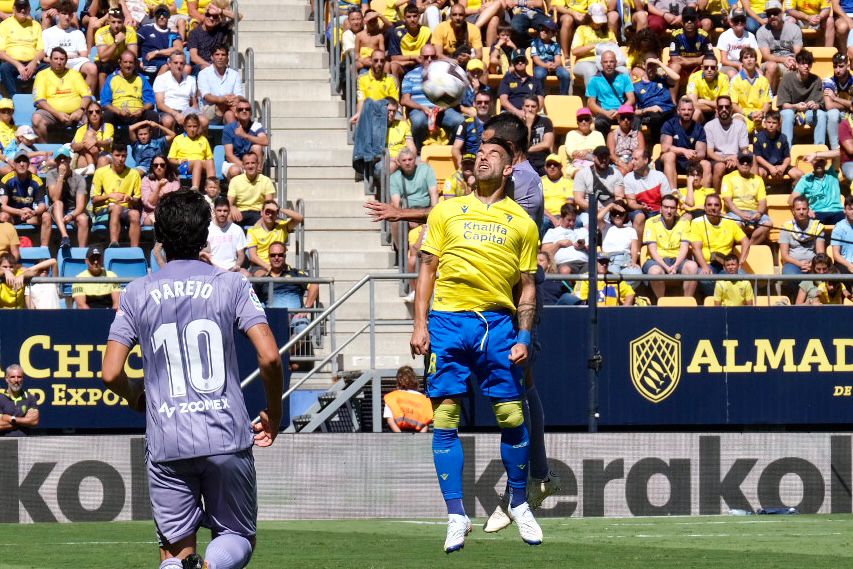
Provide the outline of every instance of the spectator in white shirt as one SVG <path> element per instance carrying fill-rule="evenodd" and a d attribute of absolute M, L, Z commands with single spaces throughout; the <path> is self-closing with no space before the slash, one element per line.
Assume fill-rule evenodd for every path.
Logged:
<path fill-rule="evenodd" d="M 213 64 L 200 71 L 198 75 L 198 90 L 202 113 L 211 124 L 227 124 L 237 119 L 236 109 L 239 96 L 245 96 L 242 81 L 239 73 L 235 70 L 228 67 L 228 48 L 224 46 L 217 46 L 212 53 Z"/>
<path fill-rule="evenodd" d="M 185 117 L 191 114 L 198 115 L 202 132 L 206 132 L 209 120 L 198 110 L 198 93 L 196 79 L 185 72 L 185 55 L 181 52 L 172 54 L 169 59 L 169 71 L 158 76 L 155 80 L 153 85 L 157 106 L 163 126 L 171 130 L 177 130 L 177 126 L 183 126 Z"/>
<path fill-rule="evenodd" d="M 212 265 L 228 271 L 240 271 L 245 272 L 241 268 L 245 260 L 246 237 L 241 226 L 231 222 L 230 215 L 230 204 L 226 196 L 218 196 L 214 202 L 214 216 L 208 231 L 208 250 L 203 253 Z"/>
<path fill-rule="evenodd" d="M 558 271 L 563 274 L 579 274 L 588 272 L 588 233 L 586 228 L 576 228 L 577 210 L 573 204 L 565 204 L 561 207 L 559 225 L 548 230 L 543 237 L 541 250 L 549 254 L 557 265 Z"/>

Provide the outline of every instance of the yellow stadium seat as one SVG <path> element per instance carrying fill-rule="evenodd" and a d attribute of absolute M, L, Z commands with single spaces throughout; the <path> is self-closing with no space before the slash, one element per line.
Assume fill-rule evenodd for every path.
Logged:
<path fill-rule="evenodd" d="M 658 144 L 655 144 L 652 150 L 651 157 L 652 162 L 656 161 L 660 157 L 661 153 L 661 144 L 657 143 Z"/>
<path fill-rule="evenodd" d="M 429 145 L 423 147 L 421 151 L 421 160 L 432 167 L 435 172 L 438 188 L 443 188 L 444 181 L 451 176 L 456 170 L 452 156 L 452 147 L 449 145 Z"/>
<path fill-rule="evenodd" d="M 578 110 L 584 106 L 581 97 L 569 95 L 547 95 L 544 101 L 545 113 L 551 120 L 557 134 L 564 134 L 567 132 L 578 128 L 576 115 Z"/>
<path fill-rule="evenodd" d="M 834 47 L 811 47 L 807 48 L 813 55 L 815 60 L 811 71 L 820 78 L 831 77 L 834 72 L 832 61 L 832 57 L 837 53 L 837 49 Z"/>
<path fill-rule="evenodd" d="M 768 306 L 789 305 L 791 304 L 790 300 L 787 296 L 777 295 L 773 295 L 769 296 L 757 296 L 755 299 L 755 306 Z"/>
<path fill-rule="evenodd" d="M 791 165 L 798 168 L 806 174 L 813 172 L 813 166 L 803 160 L 804 157 L 812 153 L 828 151 L 828 146 L 821 144 L 796 144 L 791 147 Z"/>
<path fill-rule="evenodd" d="M 716 305 L 713 296 L 706 296 L 703 302 L 703 306 L 708 307 L 708 306 L 713 307 L 717 306 Z"/>
<path fill-rule="evenodd" d="M 746 272 L 756 275 L 772 275 L 776 273 L 771 248 L 767 245 L 754 245 L 749 248 L 749 253 L 744 268 Z"/>
<path fill-rule="evenodd" d="M 657 302 L 657 306 L 662 307 L 695 307 L 699 305 L 694 297 L 674 296 L 669 297 L 665 297 L 659 298 Z"/>
<path fill-rule="evenodd" d="M 766 198 L 767 206 L 767 212 L 774 228 L 771 229 L 770 236 L 771 241 L 777 241 L 779 230 L 783 223 L 793 218 L 788 202 L 789 194 L 768 194 Z"/>

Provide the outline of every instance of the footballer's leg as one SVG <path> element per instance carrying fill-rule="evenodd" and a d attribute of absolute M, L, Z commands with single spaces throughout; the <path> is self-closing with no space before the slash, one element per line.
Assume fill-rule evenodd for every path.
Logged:
<path fill-rule="evenodd" d="M 205 551 L 205 569 L 241 569 L 247 565 L 251 558 L 255 540 L 257 517 L 257 495 L 256 476 L 251 448 L 237 453 L 205 457 L 206 466 L 202 482 L 202 491 L 205 507 L 205 526 L 210 528 L 214 537 Z"/>
<path fill-rule="evenodd" d="M 457 399 L 433 399 L 434 416 L 433 457 L 440 488 L 446 504 L 448 513 L 448 527 L 444 549 L 447 554 L 464 548 L 465 538 L 471 531 L 471 525 L 463 507 L 463 478 L 464 456 L 461 442 L 458 436 L 461 406 Z"/>
<path fill-rule="evenodd" d="M 148 463 L 148 480 L 152 512 L 160 542 L 161 569 L 182 568 L 182 559 L 194 553 L 196 546 L 196 534 L 205 516 L 201 506 L 201 487 L 195 458 L 162 463 Z"/>

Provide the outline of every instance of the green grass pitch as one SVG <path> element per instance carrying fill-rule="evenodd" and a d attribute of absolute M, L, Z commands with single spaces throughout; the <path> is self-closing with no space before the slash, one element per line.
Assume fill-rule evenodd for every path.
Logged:
<path fill-rule="evenodd" d="M 545 543 L 537 548 L 522 544 L 514 525 L 498 534 L 485 534 L 477 523 L 463 551 L 447 556 L 442 551 L 445 528 L 441 521 L 361 520 L 269 522 L 260 523 L 258 547 L 250 567 L 255 569 L 308 568 L 351 568 L 450 567 L 479 568 L 514 567 L 646 569 L 747 569 L 836 569 L 853 566 L 853 515 L 824 515 L 818 516 L 682 517 L 665 518 L 585 519 L 542 519 Z M 152 522 L 116 522 L 89 524 L 39 524 L 2 527 L 0 569 L 135 568 L 157 568 L 158 560 Z"/>

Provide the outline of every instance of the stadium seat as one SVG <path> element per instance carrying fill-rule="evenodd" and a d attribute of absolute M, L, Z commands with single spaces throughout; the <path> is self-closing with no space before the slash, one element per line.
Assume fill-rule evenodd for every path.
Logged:
<path fill-rule="evenodd" d="M 30 267 L 41 261 L 51 258 L 49 247 L 45 246 L 40 246 L 38 247 L 22 247 L 19 249 L 20 253 L 20 262 L 23 267 Z"/>
<path fill-rule="evenodd" d="M 73 277 L 87 268 L 86 261 L 87 247 L 73 247 L 69 249 L 60 249 L 59 253 L 57 256 L 58 265 L 57 269 L 59 277 Z M 72 286 L 69 282 L 61 285 L 63 296 L 71 296 Z"/>
<path fill-rule="evenodd" d="M 581 97 L 570 95 L 547 95 L 544 102 L 545 108 L 545 113 L 552 121 L 556 134 L 564 134 L 571 130 L 578 129 L 576 115 L 578 110 L 584 106 Z"/>
<path fill-rule="evenodd" d="M 708 307 L 715 307 L 716 305 L 713 296 L 706 296 L 703 302 L 703 306 Z"/>
<path fill-rule="evenodd" d="M 222 166 L 225 160 L 225 153 L 224 146 L 220 144 L 221 145 L 216 145 L 213 149 L 213 157 L 215 165 L 215 174 L 217 177 L 221 177 Z"/>
<path fill-rule="evenodd" d="M 837 52 L 836 47 L 809 47 L 808 50 L 814 55 L 814 62 L 812 66 L 812 72 L 820 78 L 831 77 L 834 73 L 832 58 Z"/>
<path fill-rule="evenodd" d="M 774 242 L 778 240 L 779 229 L 784 223 L 792 218 L 792 213 L 788 202 L 789 194 L 769 194 L 766 196 L 767 208 L 767 213 L 771 220 L 773 227 L 770 233 L 770 240 Z"/>
<path fill-rule="evenodd" d="M 19 126 L 32 124 L 32 116 L 34 112 L 34 101 L 32 93 L 20 93 L 14 95 L 12 98 L 14 106 L 13 118 L 15 125 Z"/>
<path fill-rule="evenodd" d="M 105 250 L 104 264 L 106 269 L 113 272 L 120 277 L 136 278 L 148 275 L 148 266 L 145 257 L 144 251 L 138 247 L 112 247 Z"/>
<path fill-rule="evenodd" d="M 448 145 L 427 145 L 422 148 L 421 153 L 421 160 L 432 167 L 436 174 L 437 186 L 439 189 L 443 188 L 444 181 L 451 176 L 455 172 L 456 168 L 453 162 L 451 149 L 452 147 Z"/>
<path fill-rule="evenodd" d="M 746 272 L 757 275 L 771 275 L 776 274 L 775 264 L 770 246 L 766 245 L 754 245 L 749 248 L 749 253 L 745 264 L 743 268 Z"/>
<path fill-rule="evenodd" d="M 664 297 L 658 298 L 657 306 L 662 307 L 694 307 L 698 306 L 696 299 L 694 297 L 674 296 Z"/>
<path fill-rule="evenodd" d="M 791 147 L 791 165 L 798 168 L 806 174 L 813 172 L 813 166 L 802 159 L 807 155 L 818 152 L 823 152 L 828 151 L 828 146 L 821 144 L 796 144 Z"/>

